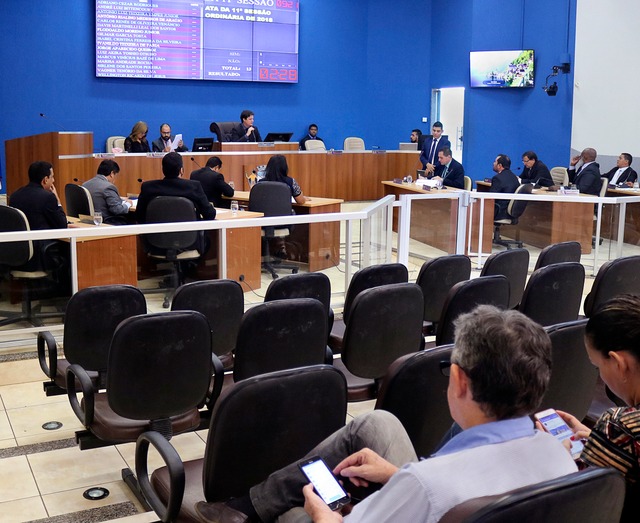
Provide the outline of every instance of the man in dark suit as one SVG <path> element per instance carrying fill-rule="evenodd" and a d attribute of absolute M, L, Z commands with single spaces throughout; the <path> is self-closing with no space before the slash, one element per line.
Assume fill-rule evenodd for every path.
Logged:
<path fill-rule="evenodd" d="M 548 168 L 545 164 L 538 159 L 537 154 L 533 151 L 526 151 L 522 156 L 522 160 L 525 167 L 521 176 L 520 177 L 522 183 L 529 183 L 543 187 L 549 187 L 554 185 L 552 177 Z"/>
<path fill-rule="evenodd" d="M 318 127 L 315 123 L 311 123 L 308 128 L 308 134 L 303 138 L 299 142 L 299 150 L 307 150 L 306 142 L 310 140 L 318 140 L 324 143 L 322 139 L 323 138 L 317 137 Z"/>
<path fill-rule="evenodd" d="M 229 207 L 229 200 L 224 200 L 221 196 L 232 197 L 235 189 L 225 182 L 224 177 L 220 171 L 222 164 L 220 157 L 214 156 L 207 161 L 206 166 L 191 173 L 190 179 L 200 182 L 209 201 L 213 203 L 215 207 Z"/>
<path fill-rule="evenodd" d="M 438 151 L 438 160 L 441 167 L 441 174 L 432 178 L 433 179 L 441 180 L 443 185 L 446 186 L 460 189 L 464 189 L 464 169 L 461 163 L 452 158 L 452 153 L 450 148 L 446 147 Z"/>
<path fill-rule="evenodd" d="M 599 196 L 602 185 L 601 176 L 599 168 L 599 164 L 595 162 L 597 155 L 596 149 L 590 148 L 586 148 L 579 155 L 572 158 L 568 170 L 569 181 L 577 186 L 578 190 L 582 193 Z M 582 166 L 576 170 L 576 164 L 582 159 Z"/>
<path fill-rule="evenodd" d="M 511 160 L 506 154 L 501 154 L 496 157 L 493 165 L 493 169 L 497 174 L 492 178 L 490 192 L 503 193 L 514 193 L 520 185 L 519 180 L 510 169 L 511 165 Z M 508 218 L 507 208 L 510 200 L 495 200 L 494 220 Z"/>
<path fill-rule="evenodd" d="M 160 137 L 152 142 L 152 148 L 153 152 L 171 152 L 171 145 L 175 138 L 175 136 L 171 134 L 171 126 L 167 123 L 163 123 L 160 127 Z M 181 139 L 174 151 L 183 152 L 188 151 L 188 148 L 184 144 Z"/>
<path fill-rule="evenodd" d="M 609 179 L 609 184 L 612 185 L 633 187 L 633 183 L 637 180 L 637 174 L 635 170 L 630 167 L 633 157 L 628 153 L 621 153 L 617 160 L 617 166 L 612 169 L 604 175 Z"/>
<path fill-rule="evenodd" d="M 231 141 L 236 142 L 262 142 L 262 139 L 257 127 L 253 126 L 254 120 L 254 113 L 249 110 L 243 110 L 240 116 L 241 120 L 240 124 L 232 129 L 231 137 Z"/>
<path fill-rule="evenodd" d="M 451 149 L 451 145 L 450 141 L 442 136 L 443 129 L 443 125 L 440 121 L 433 123 L 432 130 L 432 134 L 431 139 L 425 139 L 423 143 L 420 158 L 423 167 L 428 173 L 439 177 L 443 167 L 437 162 L 438 156 L 438 151 L 446 147 Z"/>

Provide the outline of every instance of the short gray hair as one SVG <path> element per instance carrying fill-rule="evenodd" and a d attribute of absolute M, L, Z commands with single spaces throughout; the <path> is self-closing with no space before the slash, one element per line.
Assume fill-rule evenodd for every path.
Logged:
<path fill-rule="evenodd" d="M 452 352 L 451 361 L 459 366 L 470 379 L 474 401 L 480 404 L 486 415 L 499 419 L 507 419 L 532 414 L 538 408 L 547 389 L 551 371 L 551 342 L 544 328 L 519 312 L 510 310 L 504 311 L 490 305 L 481 305 L 471 312 L 460 316 L 455 322 L 455 347 Z"/>

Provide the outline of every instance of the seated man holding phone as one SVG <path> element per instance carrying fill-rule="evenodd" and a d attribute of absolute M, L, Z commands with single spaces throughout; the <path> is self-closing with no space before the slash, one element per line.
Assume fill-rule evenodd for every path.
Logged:
<path fill-rule="evenodd" d="M 549 434 L 536 430 L 530 417 L 537 409 L 547 389 L 551 368 L 551 343 L 544 329 L 517 311 L 504 311 L 485 305 L 459 317 L 456 323 L 456 339 L 450 362 L 447 397 L 451 415 L 462 430 L 430 457 L 419 461 L 404 428 L 392 414 L 384 411 L 374 411 L 358 417 L 314 448 L 300 464 L 295 463 L 274 473 L 244 496 L 224 503 L 198 503 L 196 508 L 203 521 L 229 522 L 258 521 L 308 521 L 323 522 L 342 521 L 437 522 L 451 508 L 471 498 L 496 494 L 576 472 L 577 468 L 569 453 L 559 441 Z M 319 456 L 342 481 L 347 492 L 353 487 L 382 486 L 356 505 L 344 507 L 341 511 L 334 511 L 316 493 L 312 485 L 301 471 L 315 456 Z M 330 503 L 339 509 L 342 503 Z"/>

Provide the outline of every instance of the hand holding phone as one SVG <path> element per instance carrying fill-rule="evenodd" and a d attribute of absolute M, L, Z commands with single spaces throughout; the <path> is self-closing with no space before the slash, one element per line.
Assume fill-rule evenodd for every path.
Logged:
<path fill-rule="evenodd" d="M 332 510 L 337 510 L 351 501 L 349 494 L 346 493 L 343 488 L 324 462 L 320 457 L 315 456 L 311 458 L 303 461 L 298 464 L 299 468 L 307 478 L 313 485 L 315 491 Z"/>
<path fill-rule="evenodd" d="M 562 442 L 572 437 L 574 434 L 570 427 L 565 422 L 554 409 L 548 409 L 534 414 L 534 418 L 541 424 L 544 430 L 552 435 Z M 573 440 L 571 443 L 570 453 L 574 459 L 578 457 L 584 447 L 582 440 Z"/>

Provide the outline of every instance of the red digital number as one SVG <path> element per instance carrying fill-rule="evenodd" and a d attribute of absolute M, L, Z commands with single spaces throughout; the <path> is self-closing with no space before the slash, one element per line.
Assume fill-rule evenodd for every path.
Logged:
<path fill-rule="evenodd" d="M 298 75 L 297 70 L 293 69 L 290 69 L 288 72 L 289 80 L 292 81 L 297 81 L 298 77 Z"/>
<path fill-rule="evenodd" d="M 269 70 L 266 68 L 260 68 L 259 71 L 259 76 L 260 80 L 267 80 L 269 77 Z"/>

